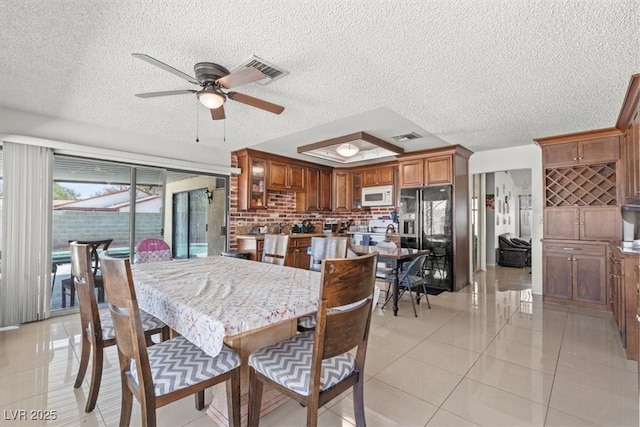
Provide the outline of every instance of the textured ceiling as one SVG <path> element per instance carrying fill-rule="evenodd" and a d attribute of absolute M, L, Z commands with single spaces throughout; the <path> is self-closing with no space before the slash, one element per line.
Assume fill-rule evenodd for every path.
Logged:
<path fill-rule="evenodd" d="M 248 146 L 296 157 L 297 146 L 363 130 L 391 142 L 390 136 L 415 131 L 425 138 L 398 144 L 408 151 L 450 143 L 481 151 L 533 143 L 531 138 L 614 126 L 631 75 L 640 71 L 640 7 L 637 0 L 560 1 L 332 1 L 198 1 L 166 0 L 58 1 L 4 0 L 0 3 L 0 105 L 116 131 L 119 136 L 113 147 L 130 146 L 134 152 L 162 152 L 157 145 L 172 145 L 184 159 L 206 147 L 222 152 Z M 214 61 L 231 69 L 254 54 L 289 71 L 289 75 L 266 86 L 252 83 L 237 90 L 287 107 L 280 116 L 230 101 L 226 105 L 227 121 L 212 122 L 208 112 L 191 95 L 146 99 L 135 98 L 133 93 L 194 88 L 188 82 L 130 56 L 132 52 L 146 53 L 192 76 L 195 62 Z M 204 162 L 228 165 L 228 158 L 198 159 Z M 13 131 L 12 125 L 0 116 L 1 131 Z M 89 131 L 85 137 L 89 146 L 93 137 Z"/>

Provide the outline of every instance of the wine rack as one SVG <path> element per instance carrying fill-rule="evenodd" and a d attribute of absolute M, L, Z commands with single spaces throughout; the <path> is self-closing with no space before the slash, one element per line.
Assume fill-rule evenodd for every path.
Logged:
<path fill-rule="evenodd" d="M 545 198 L 547 207 L 574 206 L 613 206 L 617 205 L 616 172 L 616 162 L 596 163 L 567 167 L 549 168 L 545 170 Z"/>

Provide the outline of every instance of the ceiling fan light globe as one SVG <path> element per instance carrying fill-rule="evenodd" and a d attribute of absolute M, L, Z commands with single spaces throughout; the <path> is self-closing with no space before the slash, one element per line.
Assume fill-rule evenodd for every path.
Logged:
<path fill-rule="evenodd" d="M 226 100 L 224 96 L 213 90 L 205 89 L 197 93 L 198 98 L 202 104 L 206 107 L 210 109 L 216 109 L 222 106 Z"/>
<path fill-rule="evenodd" d="M 355 155 L 360 151 L 358 147 L 352 144 L 348 143 L 343 143 L 336 148 L 336 152 L 342 156 L 346 158 L 347 158 L 351 157 Z"/>

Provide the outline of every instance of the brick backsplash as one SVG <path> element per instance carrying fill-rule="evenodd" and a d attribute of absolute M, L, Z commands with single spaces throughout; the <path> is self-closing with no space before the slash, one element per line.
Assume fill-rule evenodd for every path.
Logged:
<path fill-rule="evenodd" d="M 296 212 L 296 195 L 292 192 L 276 192 L 272 191 L 268 193 L 267 209 L 260 211 L 239 211 L 237 200 L 237 176 L 232 176 L 230 180 L 230 222 L 229 227 L 230 239 L 229 246 L 231 251 L 237 249 L 236 234 L 246 234 L 252 227 L 263 226 L 271 227 L 270 232 L 276 232 L 278 224 L 296 224 L 308 219 L 315 225 L 317 231 L 321 231 L 325 222 L 340 222 L 353 220 L 355 224 L 366 223 L 371 219 L 381 216 L 388 216 L 394 208 L 390 207 L 373 208 L 369 211 L 345 212 Z M 237 156 L 232 153 L 231 161 L 232 167 L 237 167 Z"/>

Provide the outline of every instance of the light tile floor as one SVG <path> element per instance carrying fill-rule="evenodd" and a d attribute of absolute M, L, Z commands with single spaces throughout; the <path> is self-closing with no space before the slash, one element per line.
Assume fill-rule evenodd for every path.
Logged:
<path fill-rule="evenodd" d="M 498 267 L 475 275 L 474 285 L 460 292 L 431 296 L 432 310 L 421 304 L 418 318 L 414 318 L 409 300 L 401 300 L 399 317 L 394 317 L 390 310 L 375 310 L 366 367 L 365 401 L 368 426 L 514 426 L 521 425 L 574 426 L 638 426 L 638 397 L 637 364 L 625 359 L 619 336 L 611 314 L 542 303 L 541 297 L 531 295 L 528 270 Z M 83 412 L 88 384 L 75 391 L 72 386 L 78 366 L 80 322 L 77 314 L 22 326 L 17 330 L 0 332 L 0 426 L 66 425 L 113 426 L 118 425 L 120 388 L 115 348 L 109 349 L 97 408 L 90 415 Z M 204 426 L 213 424 L 206 414 L 195 410 L 192 397 L 159 409 L 159 426 Z M 321 410 L 318 423 L 322 426 L 349 426 L 354 423 L 351 393 L 347 392 Z M 290 402 L 261 419 L 261 426 L 304 426 L 305 410 L 296 403 Z M 56 411 L 56 420 L 47 423 L 12 421 L 19 410 Z M 140 425 L 139 412 L 135 409 L 131 425 Z"/>

